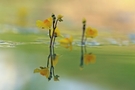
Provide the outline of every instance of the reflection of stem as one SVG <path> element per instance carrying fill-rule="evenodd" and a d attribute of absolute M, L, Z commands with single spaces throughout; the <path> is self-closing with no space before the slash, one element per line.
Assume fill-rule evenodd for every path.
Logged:
<path fill-rule="evenodd" d="M 53 78 L 52 77 L 52 73 L 53 61 L 53 51 L 52 53 L 53 46 L 52 45 L 53 35 L 52 35 L 50 43 L 50 54 L 51 62 L 50 75 L 49 79 Z"/>
<path fill-rule="evenodd" d="M 50 55 L 49 53 L 47 63 L 47 67 L 49 67 L 49 63 Z"/>
<path fill-rule="evenodd" d="M 80 67 L 83 67 L 83 57 L 84 59 L 83 54 L 81 54 L 80 65 Z"/>
<path fill-rule="evenodd" d="M 85 43 L 84 47 L 85 51 L 85 53 L 87 53 L 86 44 L 87 37 L 86 39 L 85 37 L 84 43 Z"/>
<path fill-rule="evenodd" d="M 54 77 L 55 76 L 54 72 L 54 68 L 55 67 L 51 66 L 50 71 L 50 75 L 48 79 L 49 80 L 51 80 L 53 74 Z"/>
<path fill-rule="evenodd" d="M 47 63 L 47 67 L 49 67 L 49 63 L 50 55 L 49 53 Z M 51 29 L 49 27 L 49 35 L 51 41 Z"/>
<path fill-rule="evenodd" d="M 54 67 L 52 67 L 53 72 L 52 70 L 53 73 L 53 76 L 55 76 L 54 71 Z"/>

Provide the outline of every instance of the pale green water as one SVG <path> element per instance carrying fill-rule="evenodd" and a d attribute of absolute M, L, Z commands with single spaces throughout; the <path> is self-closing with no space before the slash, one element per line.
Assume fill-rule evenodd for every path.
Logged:
<path fill-rule="evenodd" d="M 73 79 L 77 77 L 72 76 L 68 77 L 68 75 L 66 75 L 61 71 L 58 70 L 61 77 L 59 82 L 54 82 L 53 80 L 48 82 L 46 78 L 38 74 L 34 74 L 33 71 L 33 70 L 41 65 L 46 64 L 41 62 L 46 62 L 44 61 L 40 62 L 40 60 L 38 59 L 44 58 L 43 53 L 38 53 L 34 52 L 30 53 L 29 52 L 27 53 L 23 51 L 14 50 L 15 48 L 15 47 L 13 48 L 8 49 L 10 50 L 4 49 L 3 48 L 0 52 L 0 72 L 1 70 L 0 78 L 1 76 L 0 81 L 1 81 L 0 90 L 55 90 L 63 90 L 61 89 L 68 90 L 101 90 L 102 88 L 102 87 L 92 83 L 87 83 L 78 79 Z M 104 88 L 103 90 L 105 90 Z"/>
<path fill-rule="evenodd" d="M 91 51 L 96 54 L 97 58 L 96 63 L 85 66 L 83 70 L 81 72 L 79 69 L 80 52 L 80 47 L 74 47 L 74 50 L 71 52 L 63 48 L 58 46 L 56 49 L 57 53 L 62 55 L 59 60 L 59 62 L 55 69 L 56 73 L 60 75 L 60 80 L 59 82 L 49 81 L 44 77 L 39 74 L 34 74 L 33 71 L 37 67 L 46 65 L 46 61 L 48 53 L 48 48 L 47 50 L 48 45 L 44 44 L 29 44 L 25 45 L 20 45 L 12 47 L 1 47 L 0 56 L 0 72 L 1 70 L 0 79 L 1 84 L 0 86 L 0 90 L 64 90 L 116 90 L 134 90 L 134 83 L 135 77 L 134 79 L 135 73 L 134 74 L 135 66 L 134 46 L 130 47 L 128 46 L 122 47 L 114 46 L 110 46 L 114 49 L 106 49 L 110 47 L 107 46 L 100 46 L 96 48 L 92 47 L 87 49 Z"/>

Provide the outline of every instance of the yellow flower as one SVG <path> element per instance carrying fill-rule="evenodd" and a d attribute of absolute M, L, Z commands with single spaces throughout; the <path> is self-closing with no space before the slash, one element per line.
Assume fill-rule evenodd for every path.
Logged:
<path fill-rule="evenodd" d="M 58 15 L 57 18 L 60 22 L 64 20 L 61 19 L 64 17 L 62 15 Z"/>
<path fill-rule="evenodd" d="M 57 66 L 56 65 L 58 62 L 58 55 L 54 54 L 53 57 L 53 66 Z"/>
<path fill-rule="evenodd" d="M 59 41 L 61 45 L 62 46 L 66 48 L 70 48 L 68 49 L 72 50 L 72 46 L 73 38 L 71 35 L 69 38 L 66 38 L 62 39 Z"/>
<path fill-rule="evenodd" d="M 86 30 L 86 34 L 85 32 L 86 36 L 86 37 L 90 37 L 93 38 L 97 36 L 98 34 L 97 30 L 93 28 L 88 27 Z"/>
<path fill-rule="evenodd" d="M 61 36 L 60 30 L 57 28 L 56 27 L 55 32 L 56 36 Z"/>
<path fill-rule="evenodd" d="M 61 36 L 62 36 L 59 29 L 57 27 L 55 30 L 55 35 L 56 37 Z M 53 32 L 54 31 L 51 31 L 51 37 Z"/>
<path fill-rule="evenodd" d="M 59 78 L 58 80 L 59 76 L 57 75 L 54 76 L 54 81 L 59 81 Z"/>
<path fill-rule="evenodd" d="M 43 21 L 37 20 L 36 23 L 37 27 L 44 29 L 45 25 L 44 25 Z"/>
<path fill-rule="evenodd" d="M 58 19 L 62 19 L 63 16 L 62 15 L 58 15 L 57 17 Z"/>
<path fill-rule="evenodd" d="M 96 56 L 94 54 L 88 53 L 90 54 L 84 54 L 84 62 L 87 66 L 89 63 L 95 63 L 96 59 Z"/>
<path fill-rule="evenodd" d="M 51 17 L 43 21 L 39 20 L 36 21 L 37 28 L 38 27 L 44 29 L 44 28 L 48 29 L 51 28 L 52 24 L 52 18 Z"/>
<path fill-rule="evenodd" d="M 49 72 L 48 68 L 44 67 L 40 67 L 41 69 L 36 68 L 34 71 L 34 73 L 40 73 L 41 75 L 46 77 L 47 79 L 49 76 Z"/>

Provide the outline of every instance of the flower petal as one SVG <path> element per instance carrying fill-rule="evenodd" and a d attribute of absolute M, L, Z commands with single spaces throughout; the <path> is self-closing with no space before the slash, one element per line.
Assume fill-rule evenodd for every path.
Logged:
<path fill-rule="evenodd" d="M 84 57 L 84 62 L 87 66 L 89 63 L 95 63 L 96 59 L 96 56 L 93 54 L 85 54 Z"/>
<path fill-rule="evenodd" d="M 91 37 L 92 38 L 96 37 L 98 32 L 97 31 L 96 29 L 89 27 L 86 29 L 85 35 L 86 33 L 86 37 Z"/>
<path fill-rule="evenodd" d="M 38 20 L 36 22 L 36 26 L 40 28 L 44 28 L 45 26 L 43 22 L 44 21 Z"/>
<path fill-rule="evenodd" d="M 40 71 L 40 69 L 36 68 L 34 71 L 34 73 L 39 73 Z"/>
<path fill-rule="evenodd" d="M 53 66 L 57 66 L 56 65 L 58 62 L 58 55 L 54 55 L 53 62 Z"/>
<path fill-rule="evenodd" d="M 45 69 L 41 69 L 40 72 L 41 75 L 46 76 L 47 79 L 49 76 L 49 72 L 48 68 L 43 68 Z"/>

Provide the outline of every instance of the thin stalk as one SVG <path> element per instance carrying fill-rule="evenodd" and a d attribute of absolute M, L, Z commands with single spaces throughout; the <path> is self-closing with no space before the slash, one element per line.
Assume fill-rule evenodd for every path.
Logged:
<path fill-rule="evenodd" d="M 51 29 L 49 29 L 49 36 L 51 39 Z"/>
<path fill-rule="evenodd" d="M 52 67 L 53 72 L 52 70 L 53 73 L 53 76 L 55 76 L 54 67 Z"/>
<path fill-rule="evenodd" d="M 50 54 L 51 62 L 50 75 L 52 75 L 52 69 L 53 71 L 53 75 L 54 77 L 54 72 L 53 59 L 54 50 L 55 36 L 55 28 L 56 30 L 58 20 L 57 19 L 55 23 L 55 19 L 53 22 L 53 30 L 52 35 L 50 39 Z"/>
<path fill-rule="evenodd" d="M 47 67 L 49 67 L 49 65 L 50 53 L 48 56 L 47 63 Z"/>
<path fill-rule="evenodd" d="M 53 30 L 51 39 L 50 44 L 50 48 L 51 60 L 51 66 L 53 66 L 53 52 L 54 44 L 52 43 L 55 43 L 55 38 L 54 40 L 55 36 L 55 31 L 57 24 L 58 20 L 56 20 L 56 24 L 54 21 L 53 24 Z"/>
<path fill-rule="evenodd" d="M 86 44 L 87 37 L 86 39 L 85 37 L 84 43 L 85 43 L 84 47 L 85 53 L 87 53 Z"/>
<path fill-rule="evenodd" d="M 54 45 L 55 45 L 55 41 L 56 37 L 54 35 L 53 44 L 53 54 L 55 54 Z"/>
<path fill-rule="evenodd" d="M 84 60 L 83 54 L 84 54 L 83 50 L 84 40 L 85 28 L 85 23 L 83 23 L 83 25 L 82 35 L 81 44 L 81 55 L 80 66 L 83 66 L 83 58 Z"/>
<path fill-rule="evenodd" d="M 47 63 L 47 67 L 49 67 L 49 65 L 50 53 L 48 56 Z M 51 29 L 49 27 L 49 35 L 51 41 Z"/>
<path fill-rule="evenodd" d="M 53 60 L 52 62 L 53 58 L 53 35 L 52 35 L 50 43 L 50 50 L 51 62 L 51 66 L 53 66 Z"/>
<path fill-rule="evenodd" d="M 57 18 L 55 25 L 54 24 L 54 29 L 56 29 L 58 21 L 58 20 Z"/>

